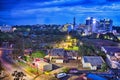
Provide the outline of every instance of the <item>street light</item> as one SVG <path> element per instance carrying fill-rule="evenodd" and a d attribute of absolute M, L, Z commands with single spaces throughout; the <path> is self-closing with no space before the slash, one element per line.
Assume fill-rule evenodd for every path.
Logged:
<path fill-rule="evenodd" d="M 38 70 L 39 68 L 39 63 L 37 61 L 36 65 L 37 63 L 37 74 L 39 74 Z"/>
<path fill-rule="evenodd" d="M 70 39 L 72 37 L 68 35 L 67 38 L 68 39 Z"/>

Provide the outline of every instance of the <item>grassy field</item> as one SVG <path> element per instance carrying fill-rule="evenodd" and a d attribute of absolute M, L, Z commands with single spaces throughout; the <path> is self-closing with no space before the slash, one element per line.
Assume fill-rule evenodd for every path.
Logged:
<path fill-rule="evenodd" d="M 79 49 L 79 47 L 77 46 L 72 46 L 74 47 L 65 48 L 65 50 L 71 50 L 78 51 Z"/>

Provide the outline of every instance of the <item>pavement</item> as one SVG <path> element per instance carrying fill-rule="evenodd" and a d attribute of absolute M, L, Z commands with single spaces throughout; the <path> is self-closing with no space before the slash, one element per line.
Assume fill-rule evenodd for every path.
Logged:
<path fill-rule="evenodd" d="M 11 75 L 14 71 L 17 71 L 22 72 L 26 75 L 25 80 L 33 80 L 35 76 L 31 76 L 33 75 L 29 73 L 30 72 L 25 71 L 25 69 L 21 67 L 16 65 L 15 63 L 14 65 L 14 60 L 7 55 L 12 52 L 10 51 L 12 50 L 5 49 L 7 50 L 3 49 L 5 50 L 0 49 L 0 59 L 2 63 L 2 64 L 9 75 L 9 80 L 13 80 L 14 77 Z"/>

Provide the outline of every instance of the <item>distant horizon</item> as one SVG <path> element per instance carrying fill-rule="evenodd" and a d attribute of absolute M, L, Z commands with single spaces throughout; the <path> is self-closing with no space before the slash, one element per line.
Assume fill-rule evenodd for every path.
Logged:
<path fill-rule="evenodd" d="M 73 23 L 73 17 L 76 17 L 76 23 L 79 24 L 84 24 L 87 17 L 93 17 L 97 19 L 97 20 L 104 19 L 112 19 L 113 21 L 113 25 L 116 26 L 120 26 L 120 1 L 116 0 L 73 0 L 75 1 L 69 0 L 18 0 L 20 1 L 14 0 L 0 0 L 0 6 L 1 4 L 0 11 L 0 24 L 17 25 L 27 25 L 44 24 L 60 24 Z"/>
<path fill-rule="evenodd" d="M 62 24 L 54 24 L 50 23 L 52 24 L 0 24 L 0 26 L 6 25 L 13 26 L 21 26 L 24 25 L 22 26 L 28 25 L 32 26 L 33 25 L 64 25 L 68 23 Z M 113 26 L 118 27 L 120 27 L 120 25 L 114 25 L 113 23 Z M 85 23 L 84 22 L 84 24 L 85 24 Z M 79 24 L 78 23 L 78 25 L 79 25 Z"/>
<path fill-rule="evenodd" d="M 64 24 L 49 23 L 49 24 L 45 24 L 45 23 L 35 23 L 35 24 L 0 24 L 0 26 L 3 26 L 3 25 L 8 25 L 8 26 L 22 26 L 22 25 L 25 26 L 25 25 L 29 25 L 32 26 L 32 25 L 65 25 L 65 24 L 73 24 L 73 23 L 64 23 Z M 86 23 L 76 23 L 76 25 L 80 25 L 80 24 L 82 25 Z M 115 25 L 113 24 L 113 26 L 115 26 L 115 27 L 120 27 L 120 25 Z M 114 23 L 114 22 L 113 22 Z"/>

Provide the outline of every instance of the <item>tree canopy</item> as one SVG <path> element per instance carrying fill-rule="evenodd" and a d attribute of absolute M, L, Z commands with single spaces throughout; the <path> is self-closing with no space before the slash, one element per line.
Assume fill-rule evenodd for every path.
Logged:
<path fill-rule="evenodd" d="M 37 51 L 31 54 L 33 55 L 30 55 L 34 58 L 44 58 L 46 54 L 42 51 Z"/>

